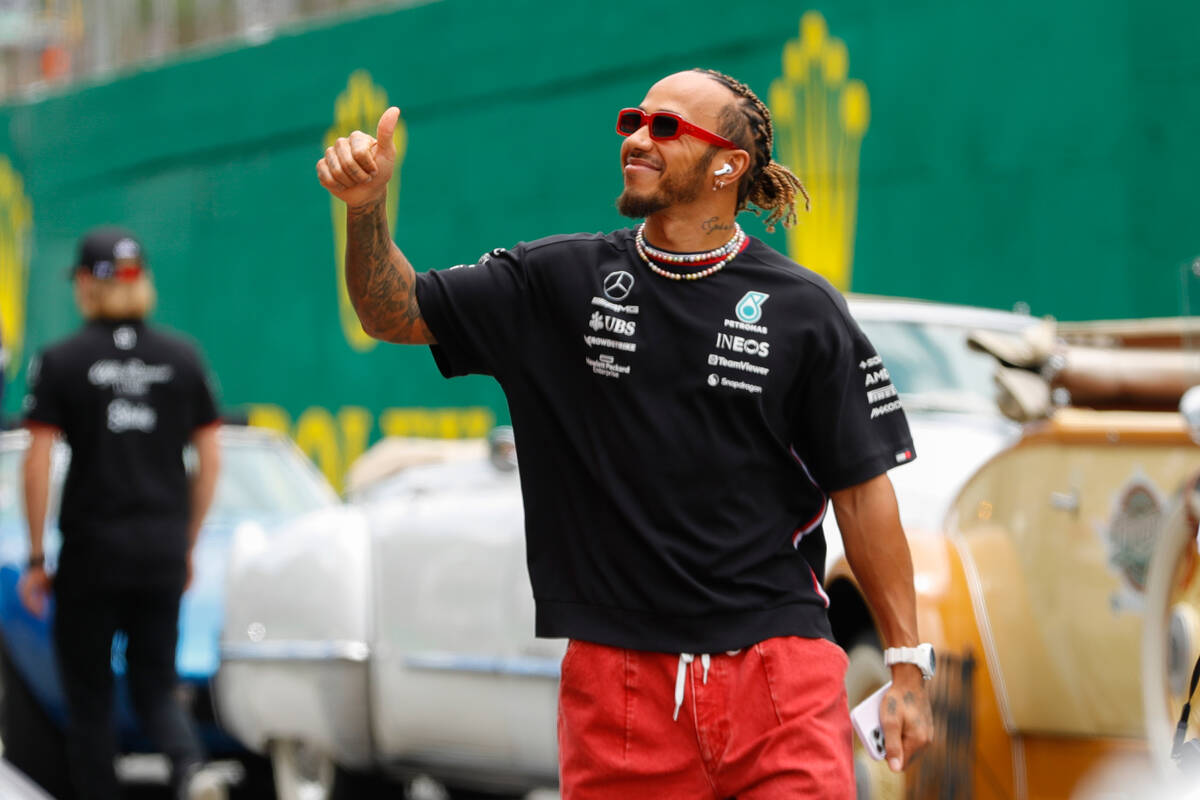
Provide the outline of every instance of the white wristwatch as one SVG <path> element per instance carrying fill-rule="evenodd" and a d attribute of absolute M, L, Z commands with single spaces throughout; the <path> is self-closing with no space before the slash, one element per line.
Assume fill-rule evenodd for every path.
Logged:
<path fill-rule="evenodd" d="M 908 663 L 916 665 L 920 669 L 925 680 L 929 680 L 934 676 L 936 658 L 933 647 L 930 643 L 923 643 L 915 647 L 899 647 L 887 648 L 884 652 L 885 665 L 890 666 L 899 663 Z"/>

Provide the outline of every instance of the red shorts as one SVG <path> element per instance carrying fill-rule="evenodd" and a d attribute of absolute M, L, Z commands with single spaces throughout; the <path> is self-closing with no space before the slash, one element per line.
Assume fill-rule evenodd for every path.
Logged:
<path fill-rule="evenodd" d="M 772 638 L 735 653 L 693 657 L 629 650 L 571 640 L 562 664 L 558 729 L 562 800 L 698 800 L 765 800 L 776 798 L 855 798 L 851 734 L 844 680 L 848 660 L 840 647 L 824 639 Z M 682 690 L 677 719 L 673 716 Z"/>

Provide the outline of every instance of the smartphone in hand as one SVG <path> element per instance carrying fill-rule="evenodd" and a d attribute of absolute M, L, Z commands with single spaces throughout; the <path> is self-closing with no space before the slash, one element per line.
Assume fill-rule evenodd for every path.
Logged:
<path fill-rule="evenodd" d="M 850 712 L 852 725 L 867 753 L 875 760 L 883 760 L 886 754 L 885 746 L 880 716 L 880 707 L 885 693 L 892 685 L 890 681 L 883 686 L 859 704 Z"/>

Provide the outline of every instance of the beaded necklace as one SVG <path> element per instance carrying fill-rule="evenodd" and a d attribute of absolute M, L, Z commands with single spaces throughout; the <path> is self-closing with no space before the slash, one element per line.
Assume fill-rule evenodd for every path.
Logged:
<path fill-rule="evenodd" d="M 674 254 L 659 250 L 646 243 L 644 236 L 645 222 L 638 226 L 635 235 L 635 247 L 640 257 L 652 271 L 663 277 L 674 280 L 697 280 L 713 274 L 731 262 L 744 248 L 747 243 L 747 236 L 735 221 L 735 231 L 730 240 L 720 247 L 705 253 L 683 254 Z M 694 265 L 718 259 L 718 261 L 705 269 L 694 272 L 676 273 L 664 269 L 653 262 L 652 257 L 657 260 L 676 265 Z"/>

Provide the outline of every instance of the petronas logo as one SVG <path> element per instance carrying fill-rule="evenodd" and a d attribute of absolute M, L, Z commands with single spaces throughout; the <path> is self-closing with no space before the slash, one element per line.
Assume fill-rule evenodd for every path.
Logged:
<path fill-rule="evenodd" d="M 7 157 L 0 156 L 0 336 L 14 370 L 20 363 L 24 332 L 29 260 L 29 237 L 32 221 L 32 205 L 25 193 L 23 179 L 13 168 Z"/>
<path fill-rule="evenodd" d="M 369 73 L 360 69 L 351 75 L 346 88 L 335 100 L 335 123 L 326 133 L 324 147 L 330 147 L 338 137 L 345 136 L 355 129 L 374 134 L 380 117 L 389 105 L 386 91 L 374 83 Z M 350 302 L 344 280 L 346 232 L 346 209 L 342 202 L 330 196 L 335 248 L 336 278 L 341 326 L 347 341 L 354 350 L 367 351 L 377 343 L 363 331 Z M 401 117 L 393 135 L 396 152 L 395 171 L 388 185 L 386 206 L 389 229 L 395 234 L 400 179 L 399 174 L 406 150 L 407 134 L 405 122 Z"/>
<path fill-rule="evenodd" d="M 850 289 L 858 194 L 859 156 L 862 140 L 868 127 L 870 114 L 868 90 L 861 81 L 848 79 L 849 57 L 843 41 L 829 36 L 825 18 L 814 10 L 801 17 L 799 38 L 787 42 L 783 54 L 783 75 L 772 83 L 768 97 L 776 133 L 776 158 L 803 179 L 812 199 L 812 209 L 800 225 L 788 230 L 789 255 L 797 262 L 824 275 L 841 290 Z"/>

